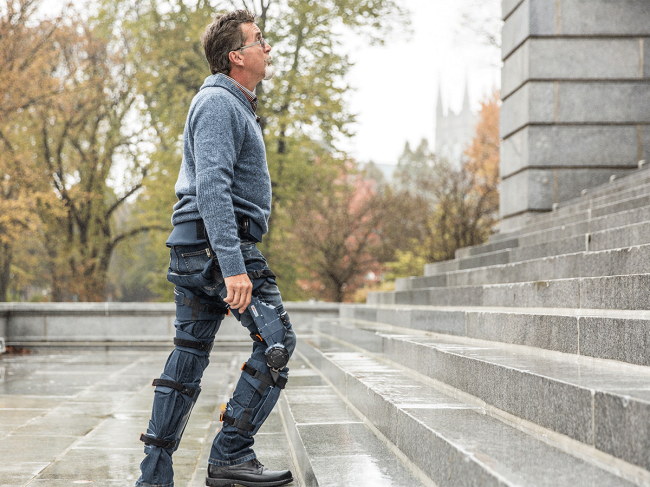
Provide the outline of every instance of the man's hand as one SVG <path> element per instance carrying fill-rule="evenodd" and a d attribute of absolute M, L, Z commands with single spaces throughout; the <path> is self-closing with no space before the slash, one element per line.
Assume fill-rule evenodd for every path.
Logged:
<path fill-rule="evenodd" d="M 241 274 L 237 275 L 231 276 L 224 278 L 227 290 L 227 295 L 224 301 L 229 305 L 231 309 L 238 309 L 240 313 L 243 313 L 250 303 L 251 301 L 252 290 L 253 286 L 247 274 Z"/>

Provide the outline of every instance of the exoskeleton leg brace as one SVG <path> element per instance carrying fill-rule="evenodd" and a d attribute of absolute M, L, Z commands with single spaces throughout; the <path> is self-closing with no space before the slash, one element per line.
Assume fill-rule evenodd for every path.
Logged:
<path fill-rule="evenodd" d="M 175 348 L 168 358 L 164 371 L 158 379 L 154 379 L 152 385 L 156 387 L 151 419 L 146 433 L 141 435 L 140 440 L 145 443 L 145 462 L 157 461 L 159 455 L 171 455 L 178 447 L 193 408 L 200 393 L 200 381 L 204 370 L 208 364 L 208 357 L 213 345 L 212 341 L 200 341 L 189 333 L 177 329 L 177 336 L 174 340 Z M 227 309 L 214 306 L 209 300 L 195 295 L 186 289 L 177 287 L 175 291 L 175 299 L 177 306 L 176 319 L 181 322 L 198 321 L 209 321 L 217 328 Z M 163 462 L 168 463 L 171 470 L 171 462 Z"/>
<path fill-rule="evenodd" d="M 286 365 L 289 361 L 290 353 L 283 344 L 287 330 L 291 327 L 288 314 L 282 307 L 276 308 L 265 303 L 253 294 L 250 304 L 247 309 L 254 323 L 255 330 L 250 333 L 252 339 L 265 347 L 264 351 L 265 363 L 252 358 L 243 365 L 241 379 L 249 383 L 257 392 L 258 402 L 253 401 L 246 407 L 238 403 L 234 396 L 228 403 L 220 419 L 226 424 L 237 429 L 238 433 L 250 438 L 257 432 L 271 412 L 288 380 L 288 369 Z M 276 276 L 268 270 L 248 271 L 255 290 L 256 281 Z M 242 316 L 236 310 L 232 310 L 235 317 L 241 321 Z"/>

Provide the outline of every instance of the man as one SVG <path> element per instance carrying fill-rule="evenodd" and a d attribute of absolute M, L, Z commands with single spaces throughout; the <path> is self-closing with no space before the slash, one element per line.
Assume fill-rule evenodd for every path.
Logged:
<path fill-rule="evenodd" d="M 260 464 L 252 448 L 253 437 L 272 409 L 287 381 L 289 369 L 284 365 L 295 348 L 296 339 L 273 275 L 256 246 L 266 232 L 271 206 L 271 187 L 262 133 L 256 113 L 257 99 L 253 92 L 259 82 L 272 76 L 270 46 L 263 39 L 254 16 L 245 10 L 215 16 L 215 20 L 205 30 L 201 39 L 211 72 L 190 106 L 183 137 L 183 159 L 175 189 L 178 199 L 172 217 L 174 228 L 167 242 L 171 255 L 167 279 L 175 284 L 176 318 L 175 348 L 167 360 L 163 374 L 152 383 L 156 387 L 151 419 L 147 432 L 141 436 L 146 454 L 136 486 L 173 486 L 172 454 L 177 448 L 193 406 L 200 392 L 200 382 L 216 333 L 229 307 L 253 338 L 253 353 L 242 369 L 242 374 L 222 416 L 223 426 L 214 440 L 209 458 L 207 486 L 280 486 L 292 481 L 291 471 L 272 471 Z M 250 309 L 251 295 L 259 299 L 258 308 L 267 304 L 284 339 L 274 347 L 280 351 L 281 365 L 268 352 L 272 347 L 263 340 Z"/>

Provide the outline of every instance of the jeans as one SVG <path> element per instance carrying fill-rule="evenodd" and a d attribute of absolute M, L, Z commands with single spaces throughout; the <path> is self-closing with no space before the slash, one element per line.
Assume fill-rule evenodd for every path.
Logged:
<path fill-rule="evenodd" d="M 166 363 L 161 379 L 176 381 L 198 391 L 192 399 L 171 388 L 165 387 L 156 387 L 151 417 L 147 434 L 163 440 L 178 440 L 174 447 L 168 448 L 150 445 L 145 446 L 146 455 L 141 464 L 141 475 L 135 486 L 173 487 L 172 453 L 176 450 L 195 401 L 198 396 L 202 374 L 209 362 L 209 352 L 176 345 Z M 215 277 L 213 261 L 207 243 L 197 245 L 172 247 L 170 251 L 170 266 L 167 279 L 176 285 L 176 293 L 191 294 L 216 307 L 224 307 L 225 303 L 218 295 L 225 285 L 219 276 Z M 235 465 L 257 458 L 253 449 L 254 439 L 252 435 L 224 422 L 213 442 L 209 459 L 210 464 L 221 466 Z M 212 343 L 224 317 L 222 314 L 200 313 L 188 317 L 189 309 L 177 304 L 176 337 L 181 339 Z M 243 371 L 229 404 L 233 401 L 242 408 L 251 408 L 259 410 L 262 406 L 262 396 Z M 253 293 L 280 313 L 284 311 L 280 293 L 274 279 L 268 277 L 253 280 Z M 254 243 L 242 242 L 241 249 L 247 271 L 268 269 L 265 259 Z M 266 349 L 265 342 L 253 342 L 252 354 L 247 363 L 264 374 L 270 375 L 264 353 Z M 295 348 L 296 338 L 292 325 L 288 322 L 283 344 L 291 356 Z M 241 316 L 241 323 L 248 331 L 258 333 L 250 313 L 247 309 Z M 266 400 L 264 409 L 274 406 Z"/>

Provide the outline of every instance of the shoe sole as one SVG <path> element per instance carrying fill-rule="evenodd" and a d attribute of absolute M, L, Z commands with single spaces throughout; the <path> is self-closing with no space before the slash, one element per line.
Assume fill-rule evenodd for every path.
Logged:
<path fill-rule="evenodd" d="M 238 486 L 251 487 L 275 487 L 284 485 L 289 483 L 293 481 L 293 478 L 275 481 L 254 482 L 250 481 L 233 481 L 233 479 L 224 479 L 212 478 L 206 477 L 206 486 L 211 487 L 234 487 Z"/>

